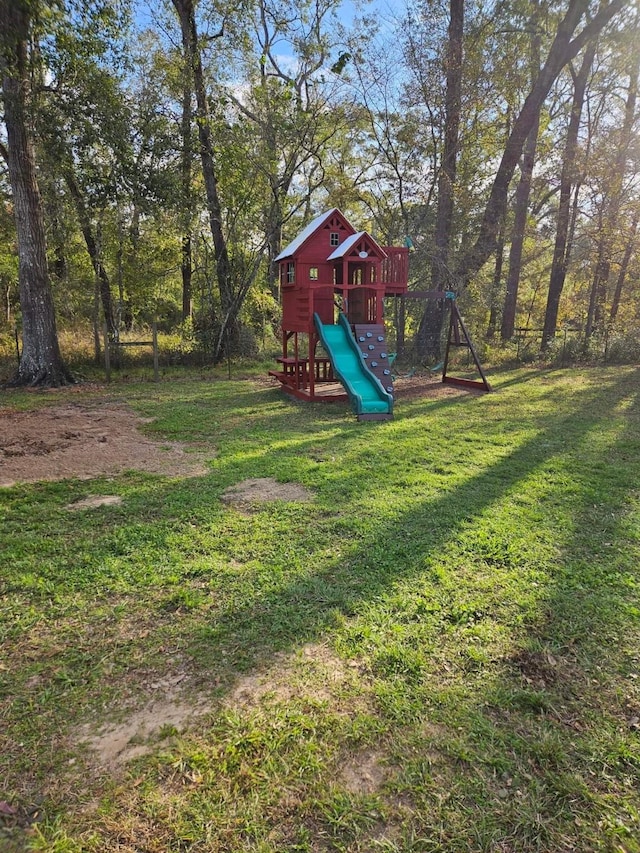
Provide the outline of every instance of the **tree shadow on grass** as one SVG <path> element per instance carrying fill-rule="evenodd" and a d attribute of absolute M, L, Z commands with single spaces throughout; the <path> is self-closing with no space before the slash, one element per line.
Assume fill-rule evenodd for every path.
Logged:
<path fill-rule="evenodd" d="M 640 692 L 637 683 L 640 635 L 640 579 L 636 571 L 640 556 L 640 528 L 637 494 L 638 470 L 627 463 L 640 455 L 640 393 L 626 385 L 627 423 L 636 425 L 599 443 L 597 429 L 571 436 L 576 460 L 575 477 L 587 479 L 591 488 L 582 489 L 582 500 L 573 500 L 570 529 L 559 530 L 558 557 L 550 568 L 538 612 L 527 616 L 524 632 L 498 672 L 492 672 L 459 719 L 465 729 L 465 766 L 484 779 L 475 807 L 477 815 L 486 814 L 493 790 L 494 810 L 501 817 L 488 826 L 485 843 L 516 837 L 524 849 L 606 849 L 635 850 L 640 833 L 638 786 L 640 779 L 640 751 L 635 727 L 640 715 Z M 600 420 L 606 430 L 609 409 Z M 496 801 L 496 790 L 505 800 Z"/>
<path fill-rule="evenodd" d="M 331 613 L 335 610 L 351 615 L 365 602 L 374 600 L 389 586 L 423 572 L 431 555 L 439 555 L 458 534 L 511 492 L 517 492 L 518 483 L 545 464 L 553 454 L 558 436 L 575 446 L 599 428 L 593 414 L 599 391 L 582 395 L 587 398 L 568 415 L 546 417 L 539 422 L 537 434 L 510 453 L 432 500 L 421 501 L 410 511 L 387 509 L 379 519 L 381 523 L 368 538 L 358 540 L 343 551 L 340 557 L 319 568 L 311 567 L 307 574 L 264 596 L 221 613 L 215 624 L 204 628 L 205 647 L 212 641 L 232 644 L 248 663 L 257 644 L 263 648 L 272 641 L 278 649 L 287 643 L 300 643 L 316 638 L 332 623 Z M 345 512 L 357 511 L 359 497 L 371 487 L 363 477 L 364 465 L 359 466 L 354 457 L 353 470 L 341 476 L 346 484 L 344 494 L 350 496 L 343 508 Z M 625 380 L 609 390 L 608 406 L 628 396 L 629 386 Z M 370 453 L 363 447 L 360 460 L 365 461 Z M 609 409 L 601 410 L 601 420 L 606 420 Z M 633 487 L 627 479 L 625 490 Z"/>
<path fill-rule="evenodd" d="M 474 820 L 490 801 L 497 818 L 483 830 L 484 842 L 507 835 L 517 815 L 491 798 L 496 766 L 516 780 L 530 776 L 531 814 L 547 816 L 579 838 L 581 829 L 571 829 L 571 803 L 579 803 L 581 818 L 596 826 L 603 809 L 586 818 L 586 804 L 598 795 L 588 780 L 569 785 L 574 763 L 566 743 L 573 740 L 576 754 L 592 748 L 580 732 L 605 713 L 592 699 L 585 703 L 589 680 L 598 676 L 598 657 L 612 670 L 628 667 L 627 644 L 636 626 L 631 623 L 630 599 L 637 597 L 634 566 L 625 557 L 608 572 L 606 555 L 595 554 L 601 533 L 624 549 L 634 547 L 621 512 L 636 486 L 637 432 L 598 439 L 619 403 L 628 401 L 627 418 L 637 418 L 637 399 L 630 400 L 640 381 L 638 371 L 603 390 L 591 389 L 574 394 L 564 411 L 535 418 L 535 431 L 510 452 L 497 444 L 489 461 L 474 457 L 471 446 L 456 480 L 445 472 L 429 493 L 408 491 L 404 479 L 432 440 L 427 433 L 411 459 L 394 469 L 393 449 L 375 447 L 375 430 L 327 420 L 309 436 L 283 412 L 273 418 L 274 435 L 291 426 L 291 435 L 261 445 L 260 436 L 248 436 L 246 457 L 219 458 L 210 476 L 190 483 L 160 483 L 150 478 L 140 491 L 150 503 L 149 533 L 155 554 L 175 547 L 173 522 L 189 507 L 189 521 L 215 526 L 234 514 L 217 503 L 224 485 L 259 475 L 302 476 L 318 485 L 317 520 L 307 507 L 267 505 L 250 517 L 233 520 L 245 529 L 278 524 L 286 541 L 278 552 L 267 555 L 275 576 L 249 578 L 231 601 L 209 613 L 186 614 L 181 639 L 205 684 L 229 665 L 239 673 L 260 668 L 274 654 L 326 638 L 340 622 L 364 620 L 385 598 L 392 618 L 404 618 L 402 592 L 420 585 L 423 599 L 439 600 L 439 626 L 434 623 L 432 642 L 438 643 L 438 631 L 467 622 L 479 630 L 485 616 L 462 598 L 477 582 L 464 571 L 464 548 L 477 560 L 479 552 L 496 581 L 494 622 L 500 621 L 500 607 L 510 608 L 508 574 L 521 571 L 539 586 L 530 602 L 523 602 L 524 623 L 510 625 L 510 658 L 490 661 L 484 676 L 482 660 L 467 658 L 468 684 L 459 683 L 459 708 L 437 708 L 440 687 L 423 665 L 393 671 L 407 694 L 421 699 L 425 711 L 447 726 L 446 747 L 460 775 L 479 777 L 477 801 L 467 791 L 451 803 Z M 518 510 L 521 482 L 539 477 L 540 506 L 520 508 L 526 524 L 538 513 L 559 512 L 565 498 L 572 505 L 573 529 L 562 530 L 562 540 L 533 566 L 496 527 L 494 543 L 476 538 L 474 523 L 503 510 L 507 497 Z M 332 472 L 335 482 L 324 488 L 322 464 L 312 470 L 308 456 L 328 453 L 336 440 L 343 442 L 350 468 Z M 419 787 L 419 765 L 407 751 L 402 780 L 411 797 Z M 351 633 L 352 653 L 382 666 L 378 651 Z M 441 596 L 437 566 L 450 551 L 458 554 L 450 568 L 446 600 Z M 397 503 L 385 506 L 375 502 L 375 490 L 390 477 Z M 535 818 L 531 817 L 529 849 L 552 849 L 552 836 L 535 838 Z M 318 523 L 320 540 L 307 545 L 304 523 Z M 390 431 L 401 439 L 411 427 L 410 418 L 396 422 Z M 613 486 L 610 468 L 622 446 L 631 459 L 618 461 Z M 334 529 L 341 545 L 338 556 L 327 551 Z M 593 495 L 607 493 L 602 511 L 593 512 Z M 496 422 L 487 433 L 487 444 L 500 437 Z M 390 654 L 383 649 L 387 666 L 380 678 L 389 677 Z M 525 530 L 521 541 L 535 540 L 535 531 Z M 105 545 L 114 544 L 112 532 L 104 531 Z M 231 680 L 222 683 L 217 692 L 232 689 Z M 450 731 L 453 718 L 464 733 Z M 583 482 L 572 492 L 571 476 Z M 206 554 L 198 569 L 206 577 Z M 428 748 L 428 738 L 423 736 L 418 749 Z M 591 534 L 581 552 L 585 528 Z M 602 787 L 610 795 L 618 783 Z M 572 454 L 575 471 L 565 467 Z M 115 509 L 109 517 L 127 519 Z M 552 746 L 563 753 L 553 760 Z M 235 549 L 231 534 L 227 553 Z M 590 489 L 581 487 L 591 477 Z"/>
<path fill-rule="evenodd" d="M 636 563 L 627 556 L 635 541 L 624 518 L 629 495 L 637 488 L 637 473 L 623 458 L 638 449 L 638 432 L 601 438 L 617 405 L 626 400 L 629 421 L 638 416 L 638 372 L 630 386 L 628 377 L 601 393 L 597 389 L 574 396 L 571 412 L 539 418 L 535 436 L 489 466 L 429 500 L 417 500 L 410 510 L 391 508 L 378 519 L 385 523 L 342 551 L 341 556 L 218 614 L 213 623 L 194 629 L 190 648 L 202 665 L 214 667 L 221 648 L 241 672 L 261 666 L 272 653 L 320 640 L 344 618 L 357 621 L 397 588 L 396 617 L 405 618 L 402 590 L 422 586 L 424 596 L 438 598 L 438 580 L 429 567 L 463 538 L 476 559 L 487 541 L 474 541 L 474 522 L 499 508 L 510 495 L 517 502 L 520 484 L 533 476 L 540 479 L 541 512 L 561 512 L 565 477 L 581 481 L 571 501 L 572 529 L 558 529 L 560 540 L 541 565 L 532 566 L 504 541 L 490 544 L 496 580 L 520 568 L 540 587 L 532 602 L 523 605 L 525 618 L 520 630 L 511 625 L 510 654 L 501 662 L 489 661 L 484 676 L 482 659 L 466 658 L 467 674 L 438 708 L 445 692 L 407 647 L 395 639 L 392 652 L 369 635 L 366 642 L 352 634 L 351 653 L 368 657 L 374 675 L 382 665 L 383 677 L 404 680 L 403 691 L 426 702 L 426 716 L 439 722 L 447 756 L 465 784 L 456 785 L 445 818 L 453 823 L 463 815 L 476 836 L 467 849 L 480 850 L 495 842 L 523 844 L 523 849 L 558 850 L 563 838 L 577 849 L 595 849 L 596 838 L 632 838 L 637 831 L 635 785 L 640 755 L 619 732 L 622 712 L 631 713 L 619 696 L 621 679 L 629 670 L 629 649 L 638 637 Z M 401 757 L 400 790 L 414 805 L 415 829 L 437 837 L 437 827 L 416 804 L 415 795 L 424 781 L 414 739 Z M 479 633 L 486 614 L 479 613 L 450 585 L 447 624 L 470 621 Z M 344 475 L 353 500 L 364 487 L 361 470 Z M 584 769 L 595 756 L 606 768 L 606 778 L 593 780 Z M 558 471 L 555 455 L 574 458 L 575 470 Z M 610 818 L 610 797 L 619 797 L 622 817 Z M 606 550 L 618 546 L 623 556 L 613 567 Z M 418 739 L 419 749 L 434 749 L 433 737 Z M 468 577 L 460 577 L 460 587 L 474 587 Z M 499 608 L 490 617 L 499 621 Z"/>

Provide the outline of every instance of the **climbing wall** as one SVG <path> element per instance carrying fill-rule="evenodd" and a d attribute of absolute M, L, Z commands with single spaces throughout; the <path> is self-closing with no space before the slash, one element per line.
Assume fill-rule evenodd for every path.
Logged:
<path fill-rule="evenodd" d="M 389 362 L 385 333 L 383 325 L 361 325 L 357 324 L 354 326 L 355 332 L 355 337 L 370 370 L 380 381 L 384 389 L 390 394 L 394 393 L 391 369 Z"/>

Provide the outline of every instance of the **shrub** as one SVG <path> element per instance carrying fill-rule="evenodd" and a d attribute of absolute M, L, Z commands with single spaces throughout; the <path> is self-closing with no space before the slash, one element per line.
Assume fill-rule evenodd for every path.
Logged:
<path fill-rule="evenodd" d="M 635 330 L 624 333 L 616 333 L 611 335 L 608 341 L 605 354 L 605 361 L 620 364 L 636 363 L 640 362 L 640 330 Z"/>

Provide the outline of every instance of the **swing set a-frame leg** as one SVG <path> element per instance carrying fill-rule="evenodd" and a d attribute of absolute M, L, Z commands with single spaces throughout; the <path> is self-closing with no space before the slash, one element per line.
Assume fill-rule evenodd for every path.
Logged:
<path fill-rule="evenodd" d="M 451 307 L 449 325 L 442 377 L 442 382 L 446 384 L 481 389 L 487 392 L 492 390 L 481 364 L 478 356 L 467 329 L 457 307 L 455 300 L 451 298 Z M 475 380 L 453 377 L 448 375 L 450 348 L 452 347 L 465 347 L 470 351 L 481 380 Z"/>

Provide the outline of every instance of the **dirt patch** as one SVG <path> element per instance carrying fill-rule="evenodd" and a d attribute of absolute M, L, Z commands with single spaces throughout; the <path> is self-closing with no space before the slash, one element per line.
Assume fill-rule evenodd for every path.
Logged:
<path fill-rule="evenodd" d="M 65 508 L 70 511 L 74 511 L 99 507 L 106 506 L 120 505 L 123 499 L 119 496 L 109 495 L 91 495 L 83 499 L 74 502 L 66 506 Z"/>
<path fill-rule="evenodd" d="M 451 397 L 479 393 L 471 389 L 448 385 L 442 383 L 440 378 L 430 374 L 428 375 L 416 375 L 409 377 L 399 377 L 394 380 L 394 396 L 398 401 L 424 398 L 438 399 L 444 397 Z"/>
<path fill-rule="evenodd" d="M 234 709 L 254 707 L 271 701 L 285 702 L 293 698 L 305 698 L 317 701 L 335 700 L 337 695 L 352 681 L 354 668 L 338 657 L 327 647 L 321 644 L 307 644 L 298 652 L 293 655 L 276 655 L 272 664 L 265 670 L 239 678 L 235 685 L 223 703 L 225 707 Z"/>
<path fill-rule="evenodd" d="M 202 700 L 187 702 L 178 700 L 174 694 L 169 693 L 165 698 L 149 704 L 143 709 L 129 715 L 126 720 L 116 725 L 104 725 L 97 733 L 90 734 L 90 725 L 84 725 L 78 736 L 78 741 L 91 751 L 90 763 L 101 769 L 116 771 L 130 760 L 153 752 L 155 743 L 164 736 L 185 729 L 193 719 L 210 711 L 210 707 Z"/>
<path fill-rule="evenodd" d="M 154 753 L 162 740 L 178 731 L 183 732 L 198 718 L 220 707 L 219 702 L 193 690 L 193 682 L 182 669 L 151 680 L 139 678 L 147 689 L 155 692 L 156 696 L 143 707 L 128 707 L 126 695 L 119 710 L 127 715 L 118 723 L 85 723 L 72 735 L 72 741 L 87 748 L 87 764 L 95 770 L 117 773 L 129 760 Z M 285 703 L 294 699 L 340 702 L 340 694 L 354 681 L 354 667 L 337 657 L 332 650 L 321 644 L 309 644 L 292 655 L 276 655 L 269 666 L 261 671 L 240 677 L 222 702 L 222 708 L 239 711 L 250 710 L 273 703 Z M 351 713 L 356 709 L 351 698 L 345 712 Z"/>
<path fill-rule="evenodd" d="M 313 494 L 300 484 L 292 483 L 280 483 L 271 478 L 258 478 L 245 480 L 227 489 L 222 496 L 223 502 L 234 505 L 247 506 L 253 504 L 274 501 L 297 502 L 307 502 L 313 499 Z"/>
<path fill-rule="evenodd" d="M 131 469 L 171 476 L 197 476 L 208 471 L 205 461 L 214 455 L 213 450 L 190 452 L 188 446 L 175 442 L 158 441 L 141 435 L 139 426 L 147 421 L 124 407 L 111 404 L 91 406 L 69 404 L 26 412 L 0 412 L 0 486 L 8 487 L 20 483 L 58 480 L 71 478 L 86 479 L 115 474 Z"/>
<path fill-rule="evenodd" d="M 379 790 L 386 778 L 385 768 L 381 764 L 381 755 L 373 750 L 366 750 L 356 755 L 342 768 L 341 779 L 346 789 L 350 792 L 356 794 L 372 794 Z"/>
<path fill-rule="evenodd" d="M 539 689 L 545 689 L 554 685 L 558 679 L 560 661 L 549 652 L 533 651 L 522 649 L 513 655 L 509 661 L 520 675 L 527 686 Z"/>

